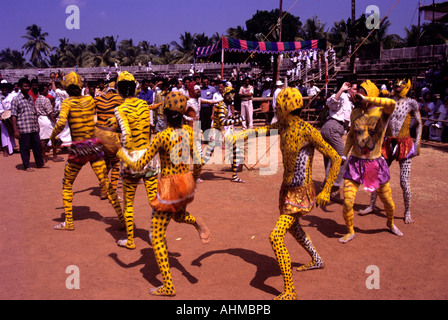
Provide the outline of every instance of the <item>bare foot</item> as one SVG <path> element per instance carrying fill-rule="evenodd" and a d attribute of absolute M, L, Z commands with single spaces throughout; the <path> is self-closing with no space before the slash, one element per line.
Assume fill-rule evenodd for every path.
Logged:
<path fill-rule="evenodd" d="M 305 265 L 301 266 L 298 269 L 297 267 L 297 271 L 306 271 L 316 269 L 323 269 L 325 266 L 324 262 L 320 259 L 316 260 L 314 260 Z"/>
<path fill-rule="evenodd" d="M 207 244 L 209 243 L 211 238 L 211 234 L 209 229 L 201 218 L 196 218 L 196 223 L 200 238 L 203 244 Z"/>
<path fill-rule="evenodd" d="M 402 235 L 403 237 L 403 233 L 392 223 L 389 223 L 388 221 L 387 225 L 393 234 L 394 234 L 401 237 Z"/>
<path fill-rule="evenodd" d="M 160 296 L 175 296 L 176 294 L 176 293 L 173 287 L 173 289 L 168 289 L 163 285 L 156 288 L 152 288 L 148 291 L 151 295 Z"/>
<path fill-rule="evenodd" d="M 339 242 L 344 244 L 349 242 L 355 237 L 355 233 L 349 233 L 339 239 Z"/>
<path fill-rule="evenodd" d="M 359 214 L 362 215 L 366 215 L 372 212 L 373 212 L 373 207 L 369 206 L 364 209 L 359 211 Z"/>
<path fill-rule="evenodd" d="M 60 230 L 71 231 L 75 230 L 75 229 L 73 225 L 69 226 L 67 225 L 65 221 L 55 226 L 54 227 L 55 230 Z"/>
<path fill-rule="evenodd" d="M 245 183 L 245 181 L 236 176 L 237 177 L 233 177 L 231 180 L 231 182 L 238 183 Z"/>
<path fill-rule="evenodd" d="M 405 224 L 410 224 L 414 222 L 414 221 L 411 216 L 411 213 L 405 213 Z"/>
<path fill-rule="evenodd" d="M 273 300 L 297 300 L 298 298 L 297 293 L 294 291 L 290 292 L 288 291 L 284 291 Z"/>
<path fill-rule="evenodd" d="M 117 241 L 117 245 L 121 247 L 124 247 L 128 249 L 135 249 L 136 247 L 134 241 L 130 242 L 126 239 L 121 239 Z"/>

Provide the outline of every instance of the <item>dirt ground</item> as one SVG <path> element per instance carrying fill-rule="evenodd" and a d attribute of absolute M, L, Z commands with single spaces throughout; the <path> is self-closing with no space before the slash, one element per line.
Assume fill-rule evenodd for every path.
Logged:
<path fill-rule="evenodd" d="M 105 299 L 186 300 L 272 300 L 283 288 L 283 282 L 268 236 L 278 217 L 278 193 L 282 178 L 282 168 L 272 175 L 260 175 L 259 164 L 252 170 L 244 169 L 240 175 L 247 183 L 235 184 L 230 182 L 231 173 L 229 165 L 206 165 L 201 177 L 206 181 L 197 185 L 197 193 L 194 201 L 187 209 L 194 215 L 203 218 L 213 233 L 210 245 L 202 245 L 193 226 L 170 222 L 167 233 L 171 269 L 178 296 L 172 298 L 153 297 L 148 292 L 149 288 L 161 285 L 161 278 L 148 237 L 151 210 L 142 184 L 138 188 L 135 203 L 135 235 L 137 248 L 131 251 L 117 246 L 116 241 L 125 235 L 118 228 L 118 221 L 110 204 L 105 200 L 100 200 L 98 183 L 89 165 L 84 167 L 74 184 L 74 232 L 55 231 L 52 226 L 63 221 L 61 183 L 65 163 L 48 162 L 50 169 L 37 169 L 31 173 L 23 171 L 19 153 L 0 159 L 0 177 L 2 185 L 0 192 L 1 243 L 0 248 L 0 299 L 52 300 Z M 355 215 L 356 238 L 351 242 L 343 246 L 337 240 L 346 232 L 341 204 L 333 203 L 324 208 L 318 207 L 302 219 L 302 224 L 326 263 L 325 269 L 292 274 L 300 299 L 333 300 L 337 299 L 352 300 L 418 300 L 422 299 L 443 300 L 448 298 L 448 232 L 448 211 L 444 201 L 448 187 L 448 146 L 425 144 L 421 153 L 412 163 L 412 212 L 416 223 L 404 225 L 403 214 L 404 208 L 399 179 L 399 166 L 395 162 L 391 168 L 391 182 L 396 209 L 396 224 L 405 235 L 399 239 L 386 229 L 386 218 L 380 202 L 375 212 L 366 216 Z M 286 242 L 294 268 L 309 262 L 310 258 L 291 236 L 287 235 Z M 317 188 L 321 187 L 324 176 L 322 156 L 316 150 L 313 168 L 313 175 Z M 371 265 L 378 266 L 380 289 L 368 289 L 365 282 L 371 274 L 365 270 Z M 73 275 L 68 266 L 76 266 L 79 271 L 79 289 L 67 289 L 66 280 Z M 362 210 L 369 201 L 369 194 L 360 189 L 356 199 L 355 212 Z"/>

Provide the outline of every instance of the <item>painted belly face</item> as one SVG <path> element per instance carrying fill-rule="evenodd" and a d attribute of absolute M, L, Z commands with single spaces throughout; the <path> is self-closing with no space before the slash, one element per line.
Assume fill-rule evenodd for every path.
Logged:
<path fill-rule="evenodd" d="M 379 117 L 373 116 L 368 117 L 364 115 L 355 120 L 354 124 L 356 133 L 357 145 L 360 151 L 362 156 L 369 157 L 371 153 L 379 143 L 381 136 L 382 130 L 379 130 L 378 123 Z"/>

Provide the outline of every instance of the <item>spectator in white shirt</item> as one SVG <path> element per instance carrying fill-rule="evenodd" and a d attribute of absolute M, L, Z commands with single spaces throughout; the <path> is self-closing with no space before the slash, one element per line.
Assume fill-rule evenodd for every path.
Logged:
<path fill-rule="evenodd" d="M 274 113 L 274 116 L 271 122 L 271 124 L 277 122 L 276 110 L 276 103 L 277 97 L 280 92 L 283 88 L 284 83 L 281 81 L 276 81 L 276 89 L 274 90 L 272 104 L 273 109 Z"/>
<path fill-rule="evenodd" d="M 314 81 L 310 81 L 310 85 L 308 89 L 307 90 L 307 94 L 309 97 L 313 97 L 317 95 L 321 90 L 316 86 L 315 87 Z"/>
<path fill-rule="evenodd" d="M 322 138 L 335 149 L 342 158 L 344 150 L 344 143 L 342 140 L 343 135 L 347 132 L 350 125 L 350 118 L 351 112 L 354 107 L 349 98 L 357 93 L 358 85 L 356 81 L 351 83 L 345 82 L 337 93 L 332 95 L 331 97 L 327 99 L 327 105 L 329 109 L 329 115 L 321 130 Z M 336 199 L 343 184 L 343 177 L 345 170 L 345 165 L 343 162 L 338 176 L 333 187 L 335 190 L 332 194 L 332 198 Z M 330 162 L 328 158 L 324 158 L 324 162 L 326 170 L 326 179 L 328 174 L 330 166 Z"/>

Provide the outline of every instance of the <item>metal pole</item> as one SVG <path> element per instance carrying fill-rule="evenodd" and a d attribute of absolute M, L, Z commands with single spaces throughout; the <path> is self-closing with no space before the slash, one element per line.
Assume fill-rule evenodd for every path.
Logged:
<path fill-rule="evenodd" d="M 356 20 L 356 1 L 354 0 L 352 0 L 351 3 L 352 26 L 352 30 Z M 356 72 L 355 64 L 356 58 L 356 53 L 353 53 L 350 60 L 350 70 L 353 76 Z M 356 39 L 354 34 L 352 32 L 352 37 L 351 41 L 352 47 L 352 52 L 354 52 L 356 45 Z"/>
<path fill-rule="evenodd" d="M 225 80 L 224 79 L 224 47 L 223 40 L 224 36 L 223 38 L 222 36 L 221 41 L 222 50 L 221 55 L 221 81 Z"/>
<path fill-rule="evenodd" d="M 432 39 L 433 37 L 432 52 L 432 60 L 433 68 L 432 66 L 433 76 L 432 87 L 432 91 L 434 94 L 435 77 L 435 72 L 434 74 L 435 68 L 435 1 L 433 0 L 432 9 L 432 26 L 433 32 Z"/>
<path fill-rule="evenodd" d="M 280 0 L 279 9 L 279 17 L 278 21 L 279 27 L 279 42 L 282 42 L 282 14 L 283 16 L 282 9 L 282 5 L 283 1 L 281 0 Z M 280 78 L 280 53 L 278 53 L 277 56 L 277 65 L 275 79 L 277 82 Z"/>
<path fill-rule="evenodd" d="M 419 72 L 419 49 L 420 37 L 421 19 L 421 3 L 419 0 L 418 17 L 418 33 L 417 38 L 416 57 L 416 75 L 414 83 L 414 88 L 417 88 L 417 84 Z"/>
<path fill-rule="evenodd" d="M 351 8 L 352 14 L 352 20 L 355 21 L 356 19 L 356 1 L 354 0 L 352 0 Z"/>

